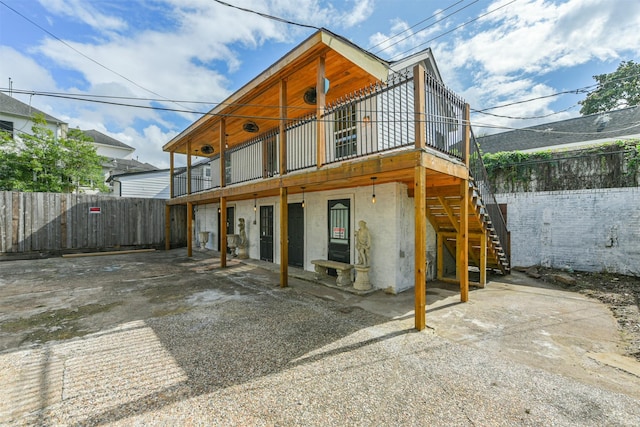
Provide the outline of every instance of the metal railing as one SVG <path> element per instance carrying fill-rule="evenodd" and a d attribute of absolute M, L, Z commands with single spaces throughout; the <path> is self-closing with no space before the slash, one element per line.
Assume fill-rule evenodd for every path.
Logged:
<path fill-rule="evenodd" d="M 471 132 L 470 145 L 469 172 L 472 177 L 474 182 L 483 206 L 487 213 L 504 252 L 507 260 L 510 260 L 508 233 L 505 219 L 496 200 L 489 181 L 487 172 L 482 159 L 482 155 L 473 132 Z"/>

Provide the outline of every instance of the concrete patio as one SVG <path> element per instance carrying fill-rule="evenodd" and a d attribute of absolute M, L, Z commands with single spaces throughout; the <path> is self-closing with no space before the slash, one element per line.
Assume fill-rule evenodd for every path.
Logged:
<path fill-rule="evenodd" d="M 194 251 L 193 259 L 180 250 L 82 258 L 60 258 L 0 262 L 0 425 L 542 425 L 638 425 L 640 418 L 640 370 L 637 361 L 620 355 L 621 336 L 607 306 L 589 298 L 541 284 L 518 273 L 505 277 L 494 277 L 485 289 L 472 290 L 469 303 L 461 304 L 455 287 L 441 283 L 427 284 L 427 330 L 418 333 L 413 328 L 413 294 L 388 295 L 382 292 L 361 296 L 329 288 L 308 280 L 312 274 L 291 269 L 290 288 L 279 289 L 277 267 L 257 261 L 232 261 L 228 269 L 219 269 L 215 253 Z"/>

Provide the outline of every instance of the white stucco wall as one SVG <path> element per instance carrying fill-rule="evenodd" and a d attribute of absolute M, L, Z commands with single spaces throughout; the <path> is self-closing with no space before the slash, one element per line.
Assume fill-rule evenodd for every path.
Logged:
<path fill-rule="evenodd" d="M 372 239 L 370 281 L 376 289 L 385 289 L 397 293 L 413 287 L 414 283 L 414 206 L 413 199 L 408 197 L 406 185 L 394 183 L 375 186 L 376 204 L 371 203 L 372 190 L 371 186 L 323 192 L 306 192 L 304 198 L 305 202 L 304 217 L 305 228 L 304 251 L 304 270 L 313 271 L 314 267 L 311 261 L 315 259 L 328 259 L 328 200 L 349 199 L 351 204 L 350 234 L 351 240 L 351 263 L 355 264 L 357 255 L 353 238 L 360 220 L 366 220 Z M 274 205 L 274 263 L 280 264 L 279 227 L 280 204 L 278 197 L 257 199 L 257 212 L 254 214 L 254 200 L 230 203 L 226 205 L 235 207 L 236 233 L 238 218 L 245 218 L 245 229 L 249 242 L 249 258 L 260 259 L 259 213 L 261 206 Z M 217 250 L 217 204 L 196 206 L 195 236 L 198 240 L 198 231 L 205 229 L 211 232 L 207 248 Z M 429 224 L 427 235 L 427 250 L 435 254 L 435 233 Z M 302 193 L 288 196 L 288 203 L 301 203 Z M 254 215 L 257 220 L 254 224 Z"/>
<path fill-rule="evenodd" d="M 507 203 L 507 221 L 511 236 L 512 265 L 517 266 L 539 265 L 556 268 L 571 268 L 575 270 L 592 272 L 605 271 L 640 276 L 640 188 L 630 188 L 524 193 L 506 193 L 496 195 L 498 203 Z"/>

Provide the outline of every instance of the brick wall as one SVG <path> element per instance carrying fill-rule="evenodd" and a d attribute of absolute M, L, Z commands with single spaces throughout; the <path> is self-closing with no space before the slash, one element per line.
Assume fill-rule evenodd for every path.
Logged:
<path fill-rule="evenodd" d="M 625 188 L 496 194 L 497 201 L 508 205 L 508 228 L 511 232 L 512 266 L 540 265 L 556 268 L 570 268 L 577 271 L 605 271 L 640 276 L 640 187 Z"/>

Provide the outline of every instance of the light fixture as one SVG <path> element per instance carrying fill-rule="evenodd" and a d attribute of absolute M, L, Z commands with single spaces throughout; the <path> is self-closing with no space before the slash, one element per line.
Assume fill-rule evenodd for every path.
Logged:
<path fill-rule="evenodd" d="M 254 193 L 254 219 L 253 224 L 255 225 L 257 222 L 257 193 Z"/>
<path fill-rule="evenodd" d="M 302 205 L 301 203 L 302 208 L 305 208 L 305 202 L 304 197 L 305 191 L 305 187 L 301 187 L 302 191 Z"/>
<path fill-rule="evenodd" d="M 250 121 L 250 120 L 245 122 L 242 126 L 243 130 L 250 133 L 256 133 L 260 130 L 258 124 L 253 121 Z"/>
<path fill-rule="evenodd" d="M 310 87 L 304 92 L 303 96 L 303 99 L 305 103 L 311 105 L 315 105 L 317 100 L 317 96 L 316 89 L 315 87 Z"/>
<path fill-rule="evenodd" d="M 375 186 L 375 180 L 378 178 L 376 177 L 371 177 L 372 183 L 372 203 L 374 204 L 376 203 Z"/>
<path fill-rule="evenodd" d="M 207 144 L 205 146 L 204 144 L 201 148 L 202 153 L 208 155 L 208 154 L 212 154 L 214 152 L 214 148 L 211 145 Z"/>

